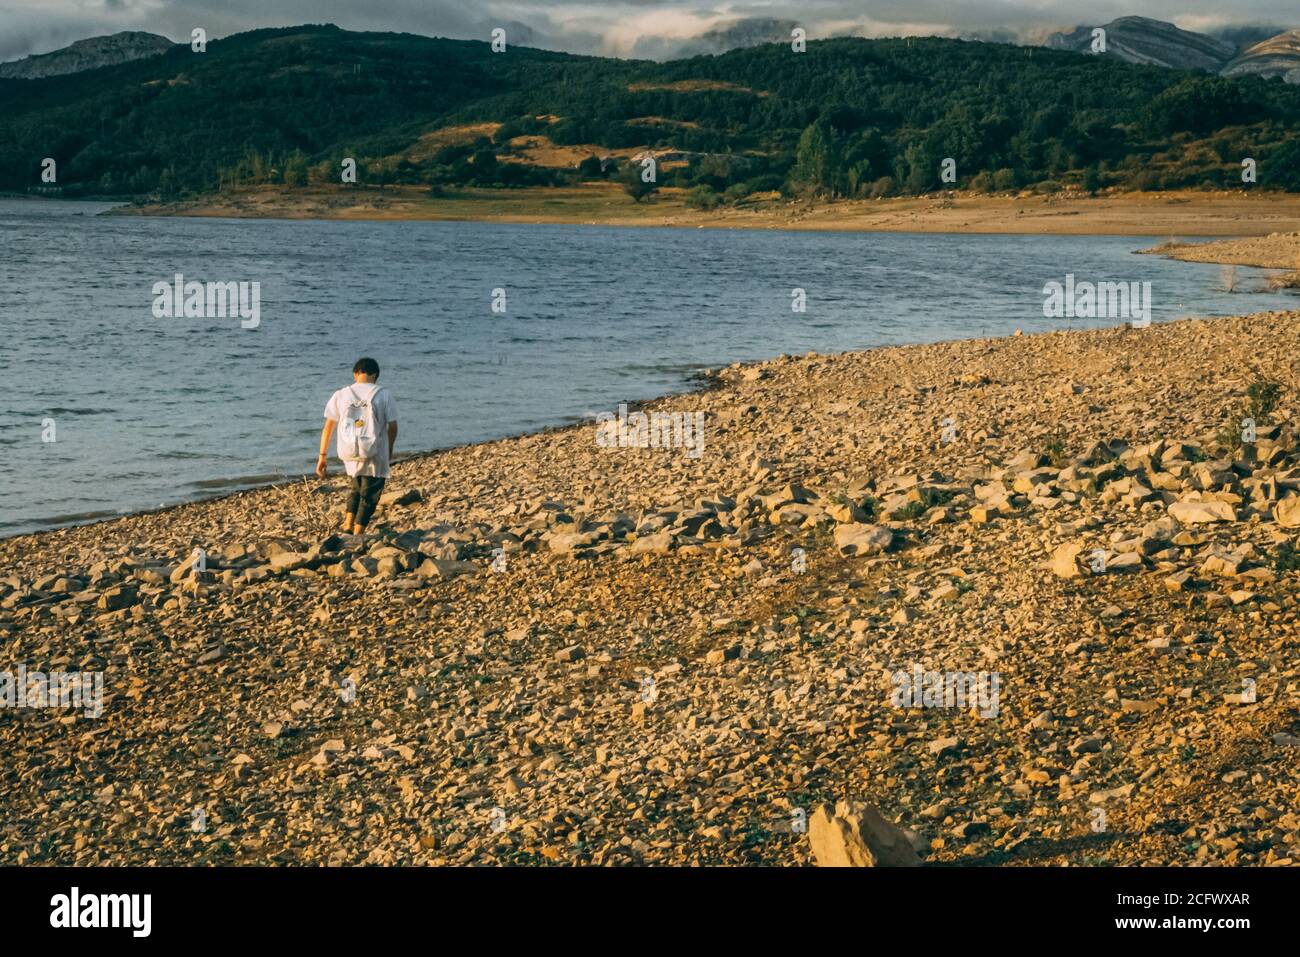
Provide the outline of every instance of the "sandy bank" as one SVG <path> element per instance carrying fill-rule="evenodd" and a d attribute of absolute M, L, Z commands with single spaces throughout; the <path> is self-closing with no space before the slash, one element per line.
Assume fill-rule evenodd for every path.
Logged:
<path fill-rule="evenodd" d="M 810 204 L 770 198 L 704 213 L 687 207 L 683 190 L 665 189 L 650 200 L 637 205 L 615 185 L 591 184 L 572 188 L 452 191 L 447 198 L 432 198 L 425 187 L 396 187 L 383 190 L 317 186 L 295 190 L 268 187 L 173 204 L 119 208 L 115 214 L 378 220 L 468 220 L 493 222 L 762 229 L 1138 235 L 1169 236 L 1249 236 L 1300 229 L 1300 195 L 1220 192 L 1134 193 L 1093 198 L 1067 195 L 1011 197 L 961 193 L 925 197 Z"/>
<path fill-rule="evenodd" d="M 1168 242 L 1141 252 L 1163 255 L 1184 261 L 1250 266 L 1273 269 L 1300 271 L 1300 232 L 1287 232 L 1247 238 L 1196 243 Z"/>

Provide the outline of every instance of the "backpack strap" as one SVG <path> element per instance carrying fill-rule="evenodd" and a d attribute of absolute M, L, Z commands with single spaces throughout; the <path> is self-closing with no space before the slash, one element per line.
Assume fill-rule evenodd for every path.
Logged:
<path fill-rule="evenodd" d="M 373 415 L 375 411 L 376 400 L 383 387 L 377 385 L 376 389 L 368 399 L 359 397 L 355 390 L 355 384 L 347 389 L 357 403 L 366 405 L 370 407 Z"/>

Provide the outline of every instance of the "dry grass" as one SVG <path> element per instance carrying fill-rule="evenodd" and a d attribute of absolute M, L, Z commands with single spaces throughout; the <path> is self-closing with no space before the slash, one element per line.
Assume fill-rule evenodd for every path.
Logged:
<path fill-rule="evenodd" d="M 402 157 L 413 163 L 417 163 L 430 159 L 443 148 L 449 145 L 458 145 L 472 142 L 481 137 L 492 138 L 502 124 L 491 122 L 446 127 L 425 133 L 403 153 Z"/>
<path fill-rule="evenodd" d="M 311 538 L 324 539 L 338 531 L 340 526 L 339 518 L 332 514 L 322 485 L 311 476 L 305 476 L 296 481 L 286 478 L 283 483 L 277 482 L 274 487 L 281 491 L 285 498 L 284 507 L 291 517 L 295 527 Z"/>
<path fill-rule="evenodd" d="M 624 122 L 629 125 L 652 126 L 656 125 L 671 126 L 679 128 L 695 130 L 701 128 L 698 123 L 691 121 L 684 121 L 658 116 L 645 116 L 628 119 Z"/>
<path fill-rule="evenodd" d="M 684 93 L 708 91 L 727 91 L 748 93 L 762 97 L 767 97 L 768 93 L 761 91 L 755 91 L 751 88 L 726 81 L 699 79 L 701 80 L 685 80 L 662 84 L 640 83 L 628 84 L 628 92 L 645 92 L 660 91 Z"/>
<path fill-rule="evenodd" d="M 627 148 L 611 149 L 597 145 L 585 144 L 558 146 L 552 143 L 548 137 L 539 135 L 524 135 L 509 140 L 510 153 L 500 156 L 501 162 L 519 162 L 542 168 L 575 169 L 581 161 L 591 156 L 625 159 L 637 152 L 639 148 Z"/>

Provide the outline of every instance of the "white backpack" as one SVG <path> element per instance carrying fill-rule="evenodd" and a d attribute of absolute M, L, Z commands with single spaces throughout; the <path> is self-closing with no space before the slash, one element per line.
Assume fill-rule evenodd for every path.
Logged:
<path fill-rule="evenodd" d="M 377 420 L 374 409 L 374 400 L 378 397 L 380 389 L 374 390 L 369 399 L 362 399 L 350 388 L 351 401 L 345 410 L 338 427 L 337 451 L 340 459 L 346 462 L 365 462 L 374 458 L 380 438 Z"/>

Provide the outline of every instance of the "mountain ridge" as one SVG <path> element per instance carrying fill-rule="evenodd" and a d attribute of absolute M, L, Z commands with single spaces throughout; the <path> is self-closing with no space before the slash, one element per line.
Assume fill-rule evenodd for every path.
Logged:
<path fill-rule="evenodd" d="M 1233 79 L 1126 64 L 1116 58 L 939 38 L 813 40 L 804 54 L 777 43 L 665 63 L 579 56 L 517 46 L 505 57 L 483 42 L 349 31 L 318 25 L 253 31 L 210 42 L 202 55 L 178 44 L 165 54 L 97 70 L 33 80 L 0 80 L 0 189 L 20 191 L 53 185 L 65 195 L 186 197 L 240 185 L 338 183 L 340 162 L 355 158 L 359 184 L 498 187 L 553 186 L 607 179 L 649 154 L 662 160 L 659 185 L 684 187 L 705 204 L 776 190 L 852 198 L 925 193 L 951 185 L 986 191 L 1060 187 L 1162 189 L 1241 184 L 1241 157 L 1260 162 L 1260 184 L 1292 188 L 1285 144 L 1300 143 L 1300 89 L 1250 76 Z M 952 157 L 957 179 L 940 179 L 940 166 Z M 55 160 L 58 179 L 42 179 L 44 159 Z"/>
<path fill-rule="evenodd" d="M 1254 45 L 1238 55 L 1222 69 L 1222 75 L 1232 77 L 1251 74 L 1267 77 L 1282 76 L 1286 83 L 1300 84 L 1300 29 L 1284 32 Z"/>
<path fill-rule="evenodd" d="M 1080 26 L 1067 33 L 1057 33 L 1050 36 L 1045 44 L 1051 48 L 1071 50 L 1078 53 L 1091 53 L 1094 44 L 1093 29 L 1105 29 L 1105 54 L 1117 57 L 1127 62 L 1178 69 L 1189 69 L 1217 72 L 1237 53 L 1232 44 L 1205 35 L 1183 30 L 1170 23 L 1140 16 L 1124 16 L 1097 27 Z"/>
<path fill-rule="evenodd" d="M 0 79 L 37 79 L 71 74 L 160 55 L 177 44 L 161 35 L 138 31 L 123 31 L 118 33 L 82 39 L 62 48 L 43 54 L 35 54 L 16 60 L 0 64 Z"/>
<path fill-rule="evenodd" d="M 1084 24 L 1049 34 L 1037 41 L 1018 40 L 1010 31 L 999 29 L 962 32 L 955 39 L 1028 47 L 1039 46 L 1091 55 L 1094 29 L 1106 29 L 1106 55 L 1131 63 L 1187 70 L 1198 70 L 1231 77 L 1253 74 L 1267 78 L 1280 75 L 1288 82 L 1300 82 L 1300 29 L 1283 30 L 1261 37 L 1269 29 L 1260 25 L 1221 28 L 1219 36 L 1182 29 L 1169 22 L 1137 15 L 1126 15 L 1102 24 Z M 56 50 L 0 64 L 0 79 L 36 79 L 74 73 L 160 55 L 177 44 L 161 35 L 138 31 L 127 31 L 82 39 Z M 788 43 L 798 20 L 773 17 L 738 17 L 718 23 L 691 38 L 669 47 L 660 42 L 634 48 L 632 60 L 643 52 L 659 63 L 701 56 L 715 56 L 768 43 Z M 524 23 L 511 20 L 507 26 L 512 45 L 549 50 L 550 38 Z M 836 32 L 835 37 L 861 36 L 850 30 Z M 826 39 L 811 31 L 807 39 Z"/>

